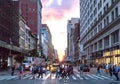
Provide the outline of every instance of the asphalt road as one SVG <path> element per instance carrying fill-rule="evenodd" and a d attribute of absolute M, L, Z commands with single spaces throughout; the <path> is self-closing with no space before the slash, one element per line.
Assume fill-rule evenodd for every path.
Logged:
<path fill-rule="evenodd" d="M 11 80 L 5 81 L 5 80 L 1 82 L 0 83 L 1 84 L 102 84 L 100 83 L 105 84 L 120 84 L 120 81 L 111 81 L 109 80 L 110 81 L 106 80 L 108 81 L 104 80 L 92 80 L 94 79 L 90 80 L 67 80 L 69 79 L 55 80 L 56 79 L 52 80 L 48 79 L 46 80 L 36 79 L 32 80 L 27 79 L 23 80 Z"/>

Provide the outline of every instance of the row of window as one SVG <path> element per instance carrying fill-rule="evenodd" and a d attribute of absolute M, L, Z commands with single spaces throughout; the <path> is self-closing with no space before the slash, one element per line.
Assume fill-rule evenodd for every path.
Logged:
<path fill-rule="evenodd" d="M 116 18 L 119 16 L 118 13 L 118 7 L 116 7 L 115 10 L 112 11 L 111 14 L 107 15 L 103 20 L 104 21 L 102 21 L 89 33 L 85 39 L 86 39 L 86 41 L 90 39 L 96 34 L 100 31 L 103 29 L 101 28 L 104 28 L 111 22 Z M 90 29 L 90 27 L 89 27 L 87 31 L 91 30 Z M 110 20 L 111 20 L 111 21 L 110 22 Z M 86 33 L 87 33 L 87 32 L 86 31 Z"/>
<path fill-rule="evenodd" d="M 100 8 L 102 7 L 103 4 L 102 4 L 102 2 L 105 3 L 106 0 L 103 1 L 102 0 L 100 0 L 100 2 L 98 3 L 98 6 L 96 8 L 93 7 L 92 3 L 90 7 L 89 6 L 87 6 L 88 8 L 84 8 L 80 10 L 83 10 L 83 11 L 81 11 L 81 24 L 84 24 L 84 25 L 81 26 L 82 29 L 83 27 L 86 28 L 87 26 L 89 26 L 90 23 L 91 23 L 92 20 L 93 20 L 93 17 L 95 17 Z M 106 4 L 103 10 L 104 10 L 104 13 L 108 10 L 109 7 L 109 3 L 106 3 Z M 98 14 L 98 19 L 101 18 L 102 15 L 102 11 Z M 111 4 L 113 4 L 115 2 L 115 0 L 111 0 Z M 97 21 L 97 18 L 94 19 L 94 22 L 96 22 Z M 96 0 L 94 0 L 94 3 L 97 3 L 97 1 Z M 86 22 L 86 24 L 83 23 Z M 93 10 L 93 8 L 95 9 Z M 83 9 L 85 9 L 85 10 L 83 10 Z M 88 12 L 86 13 L 86 11 Z M 90 9 L 87 9 L 90 8 Z M 98 7 L 98 9 L 97 8 Z M 85 11 L 83 12 L 83 11 Z M 94 11 L 92 12 L 92 11 Z M 88 11 L 87 10 L 88 10 Z M 87 21 L 86 21 L 87 20 Z"/>
<path fill-rule="evenodd" d="M 87 48 L 86 49 L 86 50 L 89 49 L 89 51 L 93 52 L 99 50 L 110 46 L 110 44 L 113 45 L 114 45 L 114 44 L 119 42 L 119 32 L 120 34 L 119 30 L 116 31 L 111 34 L 112 35 L 107 36 L 95 43 L 91 45 Z"/>

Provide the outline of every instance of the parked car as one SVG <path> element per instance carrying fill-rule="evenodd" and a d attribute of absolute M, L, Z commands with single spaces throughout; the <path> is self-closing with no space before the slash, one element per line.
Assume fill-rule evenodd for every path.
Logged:
<path fill-rule="evenodd" d="M 82 71 L 86 72 L 89 72 L 90 71 L 90 67 L 88 65 L 84 65 L 84 70 Z"/>

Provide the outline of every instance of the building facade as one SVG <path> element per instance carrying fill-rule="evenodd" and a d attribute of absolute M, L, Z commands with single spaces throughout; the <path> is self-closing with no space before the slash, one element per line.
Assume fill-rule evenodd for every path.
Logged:
<path fill-rule="evenodd" d="M 31 33 L 35 35 L 36 35 L 36 36 L 38 39 L 38 49 L 37 49 L 40 56 L 41 54 L 39 53 L 41 53 L 40 49 L 41 51 L 41 31 L 40 33 L 42 26 L 42 5 L 41 0 L 20 0 L 20 2 L 21 14 L 26 22 L 26 24 L 29 28 L 30 26 Z"/>
<path fill-rule="evenodd" d="M 101 64 L 106 63 L 119 64 L 120 62 L 120 37 L 120 23 L 119 25 L 120 19 L 120 0 L 80 0 L 80 38 L 81 52 L 84 52 L 81 55 L 81 57 L 84 63 L 92 63 Z"/>
<path fill-rule="evenodd" d="M 0 70 L 3 69 L 3 70 L 7 68 L 8 67 L 12 66 L 13 62 L 12 61 L 14 56 L 15 56 L 20 53 L 19 44 L 19 1 L 5 0 L 0 0 Z"/>
<path fill-rule="evenodd" d="M 42 38 L 41 36 L 42 48 L 43 53 L 45 56 L 47 60 L 48 58 L 48 44 L 47 31 L 46 29 L 42 29 L 41 32 L 41 34 Z"/>
<path fill-rule="evenodd" d="M 74 36 L 74 49 L 75 47 L 74 52 L 74 58 L 77 62 L 79 59 L 79 46 L 80 34 L 80 27 L 79 23 L 76 23 L 75 25 L 74 34 L 73 32 Z"/>
<path fill-rule="evenodd" d="M 75 52 L 74 39 L 74 34 L 75 24 L 78 23 L 79 23 L 79 18 L 71 18 L 71 20 L 68 20 L 67 27 L 67 47 L 68 51 L 67 49 L 67 55 L 68 57 L 67 58 L 71 61 L 76 61 L 74 59 L 75 55 L 74 57 Z"/>
<path fill-rule="evenodd" d="M 53 58 L 53 51 L 52 38 L 51 33 L 48 26 L 46 25 L 48 24 L 42 24 L 42 31 L 44 30 L 45 32 L 41 32 L 42 35 L 43 33 L 47 36 L 45 37 L 48 42 L 48 45 L 47 43 L 48 47 L 48 60 L 51 60 L 52 62 Z"/>

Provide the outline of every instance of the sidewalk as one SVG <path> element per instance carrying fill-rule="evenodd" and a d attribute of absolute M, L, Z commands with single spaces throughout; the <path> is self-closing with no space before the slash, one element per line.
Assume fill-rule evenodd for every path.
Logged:
<path fill-rule="evenodd" d="M 0 72 L 0 76 L 11 76 L 11 71 L 9 70 L 4 71 Z M 24 76 L 26 74 L 30 74 L 32 72 L 26 71 L 24 71 Z M 18 75 L 19 71 L 17 70 L 15 70 L 14 73 L 14 75 Z"/>
<path fill-rule="evenodd" d="M 4 70 L 6 71 L 2 71 L 0 72 L 0 76 L 5 75 L 11 75 L 11 71 L 9 70 Z M 15 70 L 15 71 L 14 75 L 18 74 L 18 70 Z"/>

